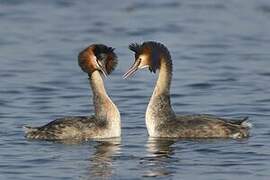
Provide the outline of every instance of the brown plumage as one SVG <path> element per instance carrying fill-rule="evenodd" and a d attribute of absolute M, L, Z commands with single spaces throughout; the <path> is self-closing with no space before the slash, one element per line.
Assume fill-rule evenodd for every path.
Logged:
<path fill-rule="evenodd" d="M 57 119 L 43 126 L 39 127 L 31 127 L 25 126 L 26 130 L 26 137 L 30 139 L 56 140 L 74 139 L 74 140 L 78 139 L 79 140 L 86 140 L 90 137 L 98 136 L 102 136 L 102 131 L 106 129 L 108 124 L 104 121 L 99 121 L 93 116 L 82 116 L 80 117 L 76 116 L 70 117 L 72 116 L 68 117 L 65 117 Z"/>
<path fill-rule="evenodd" d="M 247 118 L 240 120 L 235 120 L 225 119 L 210 115 L 176 115 L 171 107 L 170 96 L 170 88 L 172 76 L 172 62 L 170 52 L 163 44 L 153 41 L 149 41 L 141 44 L 142 45 L 134 43 L 129 46 L 129 49 L 135 52 L 135 61 L 133 65 L 124 76 L 124 79 L 134 74 L 139 69 L 148 68 L 152 72 L 159 70 L 157 82 L 146 111 L 146 124 L 150 137 L 161 137 L 184 138 L 243 138 L 249 136 L 249 129 L 251 124 L 247 122 Z"/>
<path fill-rule="evenodd" d="M 57 119 L 43 126 L 37 127 L 33 127 L 25 126 L 25 133 L 26 138 L 32 139 L 51 140 L 86 140 L 94 138 L 104 138 L 119 137 L 121 133 L 120 120 L 120 114 L 116 106 L 111 100 L 107 94 L 102 79 L 101 74 L 102 72 L 105 76 L 113 71 L 117 64 L 117 57 L 112 48 L 101 44 L 93 44 L 85 49 L 79 54 L 78 59 L 78 63 L 82 70 L 88 74 L 91 87 L 93 91 L 93 100 L 95 108 L 95 115 L 91 116 L 79 116 L 65 117 Z"/>
<path fill-rule="evenodd" d="M 94 61 L 94 59 L 90 57 L 94 56 L 98 59 L 101 64 L 103 64 L 108 75 L 114 70 L 118 63 L 117 56 L 114 52 L 114 49 L 111 47 L 106 46 L 102 44 L 93 44 L 88 47 L 81 52 L 79 53 L 78 60 L 79 65 L 84 72 L 89 73 L 93 72 L 95 69 L 95 68 L 92 61 Z M 91 59 L 91 61 L 88 60 Z"/>
<path fill-rule="evenodd" d="M 234 138 L 244 138 L 249 136 L 248 129 L 250 128 L 243 123 L 248 119 L 246 118 L 239 120 L 232 120 L 220 118 L 212 115 L 204 115 L 177 115 L 174 121 L 169 121 L 166 123 L 162 123 L 158 126 L 157 130 L 162 137 L 177 137 L 200 138 L 227 138 L 225 137 Z M 170 127 L 176 127 L 172 129 Z"/>

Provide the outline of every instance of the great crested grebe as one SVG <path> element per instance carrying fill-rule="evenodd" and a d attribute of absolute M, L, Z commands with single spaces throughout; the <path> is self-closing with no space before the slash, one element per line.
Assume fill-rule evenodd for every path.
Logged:
<path fill-rule="evenodd" d="M 170 54 L 167 48 L 162 44 L 157 42 L 149 41 L 142 44 L 130 44 L 129 49 L 135 52 L 135 61 L 131 68 L 124 74 L 123 78 L 127 78 L 133 74 L 139 69 L 147 68 L 154 73 L 159 69 L 159 75 L 152 95 L 146 111 L 146 125 L 150 137 L 161 137 L 184 138 L 244 138 L 249 136 L 249 129 L 251 124 L 247 122 L 247 118 L 240 120 L 225 119 L 210 115 L 176 115 L 171 107 L 170 96 L 170 87 L 172 76 L 172 62 Z"/>
<path fill-rule="evenodd" d="M 103 83 L 102 74 L 106 76 L 113 71 L 117 64 L 117 56 L 113 51 L 114 49 L 101 44 L 93 44 L 85 49 L 79 54 L 78 59 L 79 65 L 84 72 L 88 73 L 90 84 L 92 88 L 93 94 L 93 102 L 95 111 L 95 115 L 90 116 L 66 117 L 60 118 L 53 121 L 43 126 L 39 127 L 25 127 L 26 137 L 30 139 L 53 140 L 86 140 L 96 138 L 104 138 L 119 137 L 121 134 L 121 127 L 120 114 L 116 106 L 107 94 Z"/>

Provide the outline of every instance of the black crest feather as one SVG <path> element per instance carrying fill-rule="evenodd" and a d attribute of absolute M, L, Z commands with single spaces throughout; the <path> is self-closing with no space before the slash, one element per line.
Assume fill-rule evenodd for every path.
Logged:
<path fill-rule="evenodd" d="M 166 46 L 159 42 L 151 41 L 147 41 L 142 44 L 142 48 L 143 48 L 147 47 L 151 49 L 151 66 L 149 68 L 150 72 L 152 72 L 156 73 L 156 70 L 159 69 L 160 65 L 160 60 L 161 54 L 165 56 L 167 60 L 166 64 L 167 63 L 171 65 L 169 66 L 173 66 L 171 64 L 171 57 L 169 51 Z"/>
<path fill-rule="evenodd" d="M 129 45 L 129 49 L 134 52 L 136 53 L 140 53 L 141 49 L 141 45 L 137 43 L 132 43 Z"/>
<path fill-rule="evenodd" d="M 162 56 L 165 56 L 167 61 L 165 62 L 172 68 L 171 56 L 170 55 L 169 51 L 166 46 L 159 42 L 151 41 L 146 41 L 141 44 L 133 43 L 129 45 L 129 49 L 135 52 L 135 59 L 137 59 L 139 55 L 145 52 L 144 50 L 148 49 L 147 53 L 149 53 L 151 60 L 151 62 L 149 68 L 150 71 L 155 73 L 158 68 L 159 70 L 160 66 L 160 61 Z"/>
<path fill-rule="evenodd" d="M 118 61 L 117 56 L 114 52 L 114 48 L 106 46 L 102 44 L 96 44 L 93 51 L 98 60 L 105 61 L 105 67 L 108 74 L 109 74 L 114 70 L 117 65 Z"/>

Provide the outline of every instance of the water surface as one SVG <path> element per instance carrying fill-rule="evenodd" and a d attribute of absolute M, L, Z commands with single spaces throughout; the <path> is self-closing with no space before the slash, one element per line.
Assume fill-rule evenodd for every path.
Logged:
<path fill-rule="evenodd" d="M 200 1 L 187 0 L 181 1 L 163 1 L 159 0 L 154 2 L 117 0 L 112 3 L 97 0 L 89 1 L 55 0 L 39 1 L 0 0 L 0 57 L 1 61 L 0 72 L 0 106 L 0 179 L 132 179 L 158 177 L 162 179 L 183 179 L 190 180 L 197 179 L 214 180 L 237 179 L 242 180 L 269 179 L 270 173 L 270 123 L 270 59 L 270 5 L 269 1 L 230 1 L 214 1 L 210 0 Z M 251 138 L 242 140 L 184 140 L 148 139 L 144 121 L 144 114 L 156 77 L 146 71 L 138 72 L 133 79 L 122 80 L 121 76 L 133 62 L 133 54 L 126 48 L 130 42 L 141 42 L 146 40 L 154 40 L 162 42 L 171 50 L 174 66 L 172 89 L 172 103 L 177 113 L 205 113 L 234 118 L 248 116 L 254 125 Z M 119 108 L 122 114 L 122 138 L 99 142 L 92 141 L 80 144 L 68 143 L 58 143 L 26 140 L 21 127 L 26 124 L 31 125 L 41 125 L 59 117 L 71 115 L 87 115 L 92 113 L 93 109 L 87 76 L 80 69 L 77 64 L 77 53 L 88 45 L 96 42 L 114 46 L 119 57 L 119 66 L 106 82 L 108 92 Z"/>

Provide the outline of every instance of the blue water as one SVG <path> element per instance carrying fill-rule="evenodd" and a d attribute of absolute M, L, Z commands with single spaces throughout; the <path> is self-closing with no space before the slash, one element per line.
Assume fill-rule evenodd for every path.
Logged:
<path fill-rule="evenodd" d="M 0 0 L 0 78 L 0 179 L 133 179 L 159 177 L 159 179 L 212 180 L 225 180 L 229 179 L 248 180 L 260 179 L 268 180 L 270 176 L 270 45 L 270 1 L 256 0 L 221 1 L 207 0 L 202 1 L 188 0 L 178 1 L 174 0 L 153 2 L 140 0 L 127 1 L 121 0 L 110 1 L 36 0 Z M 133 61 L 133 53 L 126 48 L 130 42 L 142 42 L 146 40 L 156 40 L 164 43 L 171 52 L 174 65 L 172 88 L 172 103 L 177 113 L 205 113 L 234 118 L 248 116 L 253 124 L 252 137 L 242 140 L 158 140 L 148 139 L 144 121 L 144 113 L 157 76 L 146 71 L 139 72 L 131 79 L 124 81 L 121 77 Z M 99 142 L 92 141 L 81 144 L 70 144 L 25 140 L 22 128 L 24 124 L 36 126 L 42 125 L 56 118 L 71 115 L 87 115 L 92 113 L 93 109 L 87 76 L 80 69 L 77 64 L 77 53 L 91 43 L 103 43 L 114 47 L 119 57 L 119 65 L 113 74 L 105 81 L 108 92 L 119 108 L 122 114 L 122 138 Z"/>

